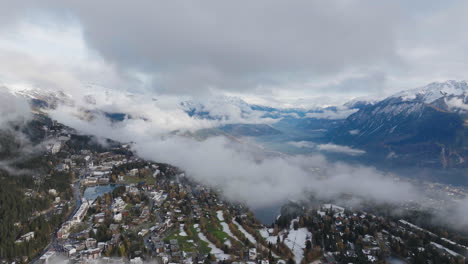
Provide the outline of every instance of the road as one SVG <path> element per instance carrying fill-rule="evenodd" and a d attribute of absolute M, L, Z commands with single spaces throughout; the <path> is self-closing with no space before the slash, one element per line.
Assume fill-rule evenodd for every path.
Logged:
<path fill-rule="evenodd" d="M 59 228 L 60 230 L 61 224 L 59 227 L 55 229 L 53 234 L 52 236 L 52 240 L 37 257 L 31 260 L 31 263 L 38 263 L 39 258 L 43 255 L 48 251 L 50 250 L 61 251 L 62 249 L 58 241 L 57 235 Z M 79 180 L 74 183 L 74 190 L 75 207 L 73 211 L 67 218 L 64 222 L 66 222 L 72 219 L 72 218 L 76 213 L 80 207 L 82 203 L 81 193 L 80 188 L 80 184 L 81 182 Z"/>

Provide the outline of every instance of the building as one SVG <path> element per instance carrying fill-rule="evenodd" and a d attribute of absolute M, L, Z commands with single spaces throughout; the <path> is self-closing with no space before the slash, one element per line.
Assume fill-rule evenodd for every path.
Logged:
<path fill-rule="evenodd" d="M 255 260 L 257 257 L 257 252 L 256 248 L 250 248 L 249 251 L 249 259 L 251 260 Z"/>
<path fill-rule="evenodd" d="M 101 255 L 102 249 L 98 248 L 95 248 L 91 249 L 85 250 L 81 252 L 81 259 L 87 260 L 92 259 L 97 259 L 101 257 Z"/>
<path fill-rule="evenodd" d="M 34 239 L 34 232 L 29 232 L 27 233 L 22 236 L 17 240 L 16 239 L 16 243 L 28 242 L 29 241 L 33 239 Z"/>
<path fill-rule="evenodd" d="M 57 191 L 54 189 L 49 189 L 48 192 L 50 195 L 57 196 Z"/>
<path fill-rule="evenodd" d="M 87 211 L 89 208 L 89 204 L 87 200 L 83 198 L 82 203 L 80 207 L 74 216 L 73 215 L 72 221 L 76 223 L 77 223 L 81 222 L 86 215 Z"/>
<path fill-rule="evenodd" d="M 52 146 L 51 148 L 51 152 L 52 154 L 56 154 L 61 150 L 61 146 L 62 146 L 61 142 L 55 142 Z"/>
<path fill-rule="evenodd" d="M 47 251 L 44 255 L 40 257 L 39 262 L 42 263 L 46 264 L 51 262 L 52 258 L 55 256 L 55 252 L 53 251 Z"/>
<path fill-rule="evenodd" d="M 86 238 L 85 245 L 87 249 L 96 248 L 97 242 L 97 240 L 93 238 L 88 238 L 87 240 Z"/>

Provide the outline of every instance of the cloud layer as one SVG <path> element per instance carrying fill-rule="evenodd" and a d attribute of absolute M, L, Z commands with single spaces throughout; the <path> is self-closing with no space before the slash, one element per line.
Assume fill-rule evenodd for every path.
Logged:
<path fill-rule="evenodd" d="M 287 3 L 280 1 L 237 1 L 230 3 L 211 0 L 196 5 L 180 1 L 154 1 L 142 3 L 105 1 L 93 2 L 68 2 L 49 0 L 33 3 L 20 0 L 3 4 L 0 13 L 0 59 L 0 77 L 3 82 L 21 82 L 44 88 L 55 87 L 77 89 L 82 83 L 97 82 L 111 88 L 151 90 L 159 94 L 170 94 L 198 96 L 202 94 L 235 94 L 260 100 L 292 105 L 308 102 L 321 105 L 336 104 L 357 96 L 369 95 L 379 97 L 409 87 L 416 87 L 433 81 L 451 79 L 466 79 L 467 60 L 459 59 L 468 41 L 462 33 L 468 22 L 462 15 L 468 8 L 463 1 L 450 1 L 442 4 L 438 1 L 363 1 L 317 1 L 295 0 Z"/>
<path fill-rule="evenodd" d="M 321 198 L 336 198 L 343 194 L 352 194 L 358 199 L 370 199 L 378 201 L 400 202 L 418 199 L 417 193 L 408 183 L 398 182 L 373 168 L 328 162 L 323 155 L 305 156 L 271 156 L 255 151 L 244 142 L 233 141 L 224 137 L 213 137 L 200 141 L 188 136 L 173 135 L 168 128 L 185 130 L 191 126 L 193 129 L 207 125 L 206 120 L 193 119 L 182 122 L 175 120 L 180 117 L 162 109 L 158 115 L 152 114 L 150 107 L 145 109 L 146 102 L 141 98 L 132 98 L 139 101 L 138 105 L 133 104 L 126 98 L 120 98 L 125 104 L 114 101 L 113 107 L 122 107 L 114 110 L 123 110 L 123 105 L 128 105 L 131 113 L 147 113 L 150 119 L 126 119 L 121 122 L 113 123 L 98 112 L 92 120 L 84 120 L 79 108 L 87 106 L 75 107 L 63 106 L 50 113 L 53 118 L 82 132 L 102 138 L 110 138 L 124 142 L 133 142 L 133 148 L 142 157 L 151 160 L 169 163 L 186 170 L 187 175 L 203 183 L 220 189 L 222 194 L 229 199 L 246 203 L 254 207 L 264 207 L 280 204 L 288 199 L 301 199 L 312 193 Z M 355 155 L 359 150 L 345 149 Z M 170 120 L 170 123 L 163 123 L 158 119 Z M 108 105 L 103 103 L 104 109 Z"/>
<path fill-rule="evenodd" d="M 4 87 L 0 87 L 0 129 L 7 129 L 13 126 L 22 125 L 26 123 L 32 116 L 31 109 L 28 103 L 24 98 L 16 96 L 11 93 Z"/>

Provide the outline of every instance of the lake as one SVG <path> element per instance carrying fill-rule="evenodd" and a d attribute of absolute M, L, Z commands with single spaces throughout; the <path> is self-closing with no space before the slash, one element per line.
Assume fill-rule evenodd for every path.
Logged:
<path fill-rule="evenodd" d="M 83 197 L 90 201 L 94 201 L 97 197 L 104 195 L 105 193 L 112 192 L 116 187 L 121 186 L 118 184 L 108 184 L 104 185 L 99 185 L 87 187 L 84 192 Z"/>

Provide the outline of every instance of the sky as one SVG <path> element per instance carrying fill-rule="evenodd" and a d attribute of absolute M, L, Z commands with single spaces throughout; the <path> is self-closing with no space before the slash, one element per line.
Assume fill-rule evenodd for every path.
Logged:
<path fill-rule="evenodd" d="M 11 86 L 82 91 L 89 84 L 96 84 L 107 88 L 149 93 L 160 96 L 210 97 L 214 95 L 238 96 L 249 102 L 282 107 L 305 107 L 342 104 L 350 99 L 358 97 L 380 98 L 400 90 L 422 86 L 434 81 L 457 80 L 467 79 L 468 58 L 465 49 L 468 39 L 464 33 L 468 20 L 464 14 L 468 9 L 466 1 L 309 1 L 305 0 L 281 1 L 220 1 L 210 0 L 199 3 L 188 3 L 184 1 L 141 1 L 136 3 L 125 1 L 80 1 L 68 2 L 49 0 L 32 3 L 28 1 L 2 1 L 0 15 L 0 83 Z"/>

